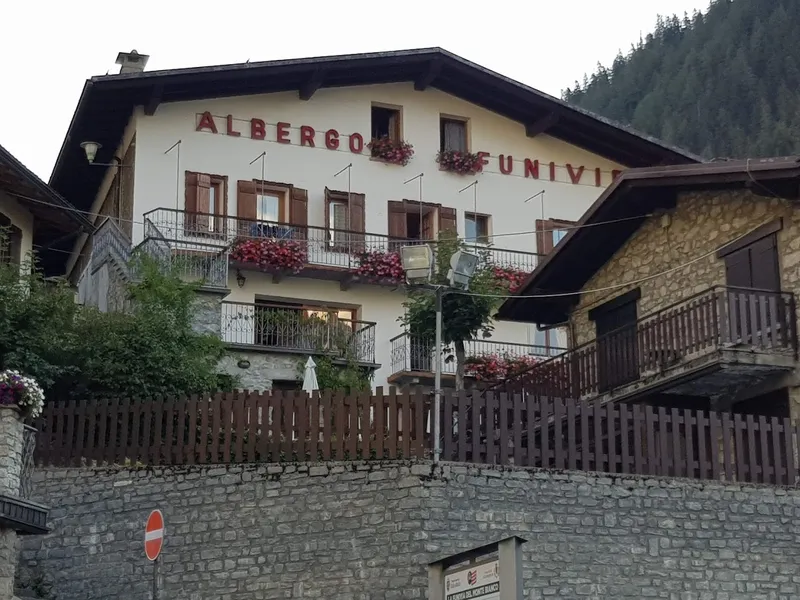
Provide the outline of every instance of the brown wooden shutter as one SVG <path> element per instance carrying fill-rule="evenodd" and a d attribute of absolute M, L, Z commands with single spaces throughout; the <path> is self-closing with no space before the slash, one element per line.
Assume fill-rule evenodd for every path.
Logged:
<path fill-rule="evenodd" d="M 365 194 L 355 193 L 351 193 L 348 204 L 350 229 L 353 233 L 350 234 L 353 244 L 353 251 L 358 252 L 363 252 L 365 247 Z"/>
<path fill-rule="evenodd" d="M 449 207 L 439 207 L 439 232 L 450 231 L 457 232 L 457 216 L 456 209 Z"/>
<path fill-rule="evenodd" d="M 400 201 L 388 201 L 388 234 L 391 238 L 404 239 L 407 237 L 407 228 L 405 204 Z"/>
<path fill-rule="evenodd" d="M 537 246 L 537 253 L 541 255 L 548 254 L 553 248 L 553 235 L 552 231 L 553 227 L 552 221 L 537 219 L 535 223 Z"/>
<path fill-rule="evenodd" d="M 203 232 L 208 232 L 209 227 L 210 197 L 211 178 L 208 174 L 196 173 L 196 203 L 195 201 L 197 215 L 195 221 L 196 231 Z"/>
<path fill-rule="evenodd" d="M 292 225 L 301 226 L 307 226 L 308 222 L 308 192 L 304 189 L 292 187 L 290 193 L 290 203 L 289 220 Z"/>
<path fill-rule="evenodd" d="M 194 172 L 186 171 L 185 176 L 184 233 L 190 235 L 197 230 L 198 191 L 198 182 L 199 174 Z"/>
<path fill-rule="evenodd" d="M 256 185 L 254 181 L 239 180 L 237 184 L 237 200 L 238 234 L 248 236 L 254 227 L 257 216 L 257 206 Z"/>

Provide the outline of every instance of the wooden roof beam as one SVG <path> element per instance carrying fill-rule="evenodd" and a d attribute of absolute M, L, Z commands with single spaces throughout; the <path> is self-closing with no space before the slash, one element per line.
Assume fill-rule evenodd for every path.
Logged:
<path fill-rule="evenodd" d="M 534 138 L 550 129 L 558 123 L 559 119 L 558 115 L 551 112 L 536 121 L 525 123 L 526 136 L 530 138 Z"/>
<path fill-rule="evenodd" d="M 414 81 L 414 89 L 417 91 L 423 91 L 427 89 L 440 74 L 442 66 L 442 60 L 432 60 L 427 63 L 426 70 Z"/>
<path fill-rule="evenodd" d="M 150 116 L 154 115 L 161 102 L 163 94 L 163 84 L 155 84 L 152 89 L 148 100 L 144 107 L 144 111 L 145 115 Z"/>
<path fill-rule="evenodd" d="M 322 85 L 324 81 L 326 73 L 325 69 L 315 69 L 304 83 L 300 87 L 298 91 L 299 97 L 301 100 L 308 101 Z"/>

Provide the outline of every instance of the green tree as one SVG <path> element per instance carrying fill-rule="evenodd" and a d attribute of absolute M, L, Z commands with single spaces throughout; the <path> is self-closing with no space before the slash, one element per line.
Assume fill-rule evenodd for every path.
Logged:
<path fill-rule="evenodd" d="M 127 286 L 132 309 L 124 313 L 106 313 L 76 304 L 73 291 L 64 284 L 46 282 L 35 268 L 21 278 L 16 266 L 0 266 L 0 367 L 16 369 L 37 379 L 44 389 L 47 399 L 128 397 L 139 398 L 209 392 L 231 387 L 234 381 L 218 371 L 218 364 L 224 353 L 224 343 L 214 335 L 197 333 L 192 328 L 192 309 L 196 287 L 159 271 L 155 264 L 144 261 L 137 267 L 141 277 Z"/>
<path fill-rule="evenodd" d="M 476 339 L 490 337 L 493 330 L 492 316 L 508 292 L 508 288 L 496 278 L 489 263 L 488 250 L 480 263 L 484 266 L 478 270 L 470 282 L 469 293 L 448 292 L 442 298 L 443 317 L 442 340 L 444 344 L 453 346 L 456 363 L 456 389 L 464 390 L 465 342 Z M 411 334 L 427 340 L 435 340 L 436 306 L 435 294 L 430 291 L 411 288 L 404 306 L 405 314 L 400 320 Z M 453 236 L 442 236 L 437 244 L 436 261 L 432 284 L 446 286 L 451 256 L 463 246 L 461 240 Z"/>
<path fill-rule="evenodd" d="M 705 14 L 696 11 L 691 18 L 658 17 L 653 32 L 647 35 L 625 55 L 618 55 L 610 69 L 600 65 L 592 76 L 564 91 L 563 96 L 567 101 L 667 141 L 687 148 L 706 157 L 749 157 L 800 154 L 800 45 L 796 44 L 796 23 L 800 22 L 800 3 L 795 0 L 713 0 Z"/>

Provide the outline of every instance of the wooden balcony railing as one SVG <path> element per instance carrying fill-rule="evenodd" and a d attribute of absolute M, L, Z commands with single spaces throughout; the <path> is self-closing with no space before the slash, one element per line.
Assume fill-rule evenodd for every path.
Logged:
<path fill-rule="evenodd" d="M 245 240 L 271 239 L 296 242 L 305 254 L 305 262 L 309 265 L 356 271 L 361 265 L 361 256 L 367 252 L 392 253 L 407 245 L 425 243 L 418 240 L 395 238 L 386 235 L 312 226 L 253 220 L 160 208 L 145 214 L 145 223 L 151 223 L 166 239 L 187 243 L 214 245 L 230 249 Z M 466 246 L 482 256 L 487 263 L 493 266 L 531 273 L 537 265 L 538 255 L 534 253 L 482 245 Z"/>
<path fill-rule="evenodd" d="M 221 306 L 221 338 L 229 344 L 308 354 L 327 354 L 337 358 L 350 359 L 358 363 L 375 364 L 375 323 L 343 319 L 333 316 L 308 316 L 298 309 L 222 301 Z"/>
<path fill-rule="evenodd" d="M 502 375 L 510 368 L 517 372 L 522 367 L 540 362 L 563 353 L 566 349 L 505 342 L 485 339 L 465 342 L 467 363 L 465 367 L 466 374 L 475 376 L 480 379 L 494 373 Z M 404 372 L 419 372 L 432 373 L 434 369 L 435 345 L 434 341 L 420 336 L 413 336 L 405 333 L 391 339 L 391 360 L 392 374 Z M 452 347 L 444 349 L 445 357 L 442 367 L 442 374 L 455 374 L 457 365 Z"/>
<path fill-rule="evenodd" d="M 582 398 L 609 391 L 639 380 L 641 376 L 661 372 L 706 352 L 727 348 L 745 347 L 760 352 L 797 353 L 797 336 L 794 297 L 792 293 L 740 288 L 714 287 L 641 319 L 633 326 L 622 328 L 556 357 L 523 370 L 501 384 L 513 388 L 536 387 L 563 398 Z"/>

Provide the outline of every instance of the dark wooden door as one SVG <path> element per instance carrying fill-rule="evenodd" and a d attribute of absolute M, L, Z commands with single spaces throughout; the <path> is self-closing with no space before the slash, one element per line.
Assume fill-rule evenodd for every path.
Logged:
<path fill-rule="evenodd" d="M 598 383 L 599 391 L 606 391 L 638 379 L 639 373 L 637 339 L 637 306 L 635 300 L 598 313 L 595 318 L 597 341 L 598 363 Z"/>
<path fill-rule="evenodd" d="M 774 327 L 783 322 L 782 305 L 772 293 L 780 291 L 780 277 L 776 234 L 771 234 L 726 256 L 725 260 L 729 315 L 728 329 L 730 342 L 750 344 L 761 338 L 761 332 L 772 332 Z M 755 322 L 752 315 L 756 315 Z"/>

